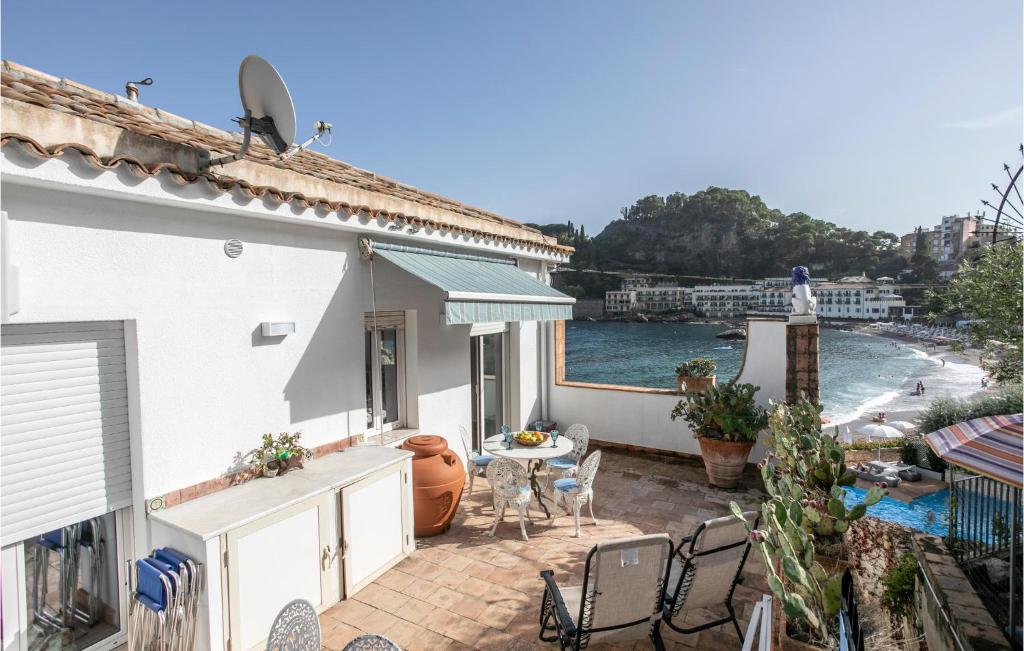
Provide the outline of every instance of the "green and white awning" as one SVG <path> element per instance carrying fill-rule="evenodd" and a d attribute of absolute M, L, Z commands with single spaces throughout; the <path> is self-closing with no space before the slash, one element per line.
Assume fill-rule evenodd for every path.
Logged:
<path fill-rule="evenodd" d="M 558 291 L 519 269 L 514 260 L 463 254 L 373 241 L 363 237 L 359 243 L 363 255 L 383 258 L 441 290 L 444 296 L 444 320 L 449 325 L 491 322 L 566 320 L 572 318 L 572 309 L 575 299 Z"/>

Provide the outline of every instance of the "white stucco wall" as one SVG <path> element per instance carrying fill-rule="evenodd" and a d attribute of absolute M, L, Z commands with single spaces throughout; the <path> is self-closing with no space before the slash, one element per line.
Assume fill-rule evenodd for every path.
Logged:
<path fill-rule="evenodd" d="M 550 386 L 550 416 L 563 430 L 573 423 L 587 424 L 592 439 L 696 455 L 700 455 L 699 444 L 683 420 L 672 421 L 669 415 L 681 396 L 555 384 L 552 372 L 548 374 Z M 785 321 L 749 320 L 744 363 L 737 381 L 761 387 L 757 395 L 757 402 L 766 407 L 770 399 L 785 400 L 786 326 Z M 765 451 L 759 443 L 752 452 L 750 460 L 759 459 Z"/>
<path fill-rule="evenodd" d="M 369 264 L 357 255 L 357 233 L 276 222 L 196 208 L 154 204 L 5 182 L 2 208 L 8 213 L 9 262 L 19 268 L 20 310 L 8 320 L 14 323 L 133 319 L 137 327 L 139 418 L 142 484 L 146 499 L 210 479 L 239 468 L 241 455 L 257 446 L 264 432 L 302 431 L 304 444 L 313 447 L 365 431 L 363 313 L 371 309 Z M 407 339 L 407 393 L 414 402 L 408 410 L 408 425 L 455 440 L 459 426 L 471 428 L 469 326 L 446 326 L 441 321 L 441 293 L 436 289 L 382 260 L 374 264 L 377 310 L 407 309 L 414 339 Z M 524 422 L 539 415 L 535 324 L 510 324 L 516 331 L 510 367 L 515 368 L 514 415 Z M 262 321 L 293 321 L 296 334 L 268 341 L 258 333 Z M 239 238 L 246 247 L 241 258 L 229 259 L 221 249 L 228 238 Z M 539 276 L 544 263 L 522 259 L 523 269 Z"/>

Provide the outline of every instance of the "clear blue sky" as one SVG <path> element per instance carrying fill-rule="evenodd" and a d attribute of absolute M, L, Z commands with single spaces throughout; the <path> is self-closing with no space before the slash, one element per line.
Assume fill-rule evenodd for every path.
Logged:
<path fill-rule="evenodd" d="M 119 94 L 126 80 L 151 76 L 156 84 L 143 90 L 142 102 L 220 127 L 233 128 L 230 118 L 240 114 L 236 85 L 237 65 L 246 54 L 257 53 L 272 61 L 290 85 L 303 137 L 316 118 L 334 122 L 335 140 L 329 156 L 520 220 L 546 223 L 572 219 L 595 232 L 641 195 L 696 191 L 712 185 L 746 189 L 785 212 L 801 211 L 851 227 L 905 232 L 919 224 L 932 225 L 944 214 L 979 209 L 1004 161 L 1019 164 L 1016 149 L 1022 138 L 1022 12 L 1020 0 L 803 2 L 518 2 L 49 2 L 5 0 L 2 17 L 2 57 Z"/>

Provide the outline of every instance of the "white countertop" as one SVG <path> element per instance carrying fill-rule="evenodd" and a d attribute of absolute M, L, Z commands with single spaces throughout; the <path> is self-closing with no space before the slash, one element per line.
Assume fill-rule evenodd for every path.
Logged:
<path fill-rule="evenodd" d="M 304 469 L 290 472 L 276 478 L 260 478 L 201 497 L 170 508 L 149 513 L 148 517 L 203 540 L 204 541 L 330 490 L 351 484 L 376 471 L 412 456 L 412 452 L 391 447 L 357 446 L 307 462 Z"/>

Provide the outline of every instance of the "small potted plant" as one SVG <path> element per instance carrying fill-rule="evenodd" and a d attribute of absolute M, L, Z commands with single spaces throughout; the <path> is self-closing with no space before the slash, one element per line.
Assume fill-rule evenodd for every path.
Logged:
<path fill-rule="evenodd" d="M 679 401 L 671 414 L 672 421 L 682 416 L 689 425 L 701 448 L 701 453 L 711 485 L 723 488 L 733 488 L 738 483 L 751 450 L 758 437 L 759 432 L 767 425 L 766 411 L 755 402 L 754 395 L 760 388 L 750 384 L 731 383 L 721 388 L 711 385 L 703 394 L 689 393 L 684 400 Z"/>
<path fill-rule="evenodd" d="M 276 439 L 270 434 L 263 434 L 261 447 L 253 451 L 254 471 L 267 477 L 273 477 L 293 469 L 302 469 L 305 459 L 311 458 L 311 452 L 298 443 L 302 433 L 297 432 L 293 434 L 281 433 Z"/>
<path fill-rule="evenodd" d="M 703 358 L 694 358 L 689 361 L 679 365 L 676 369 L 677 379 L 680 391 L 684 393 L 703 393 L 708 387 L 716 385 L 716 363 L 713 359 Z"/>

